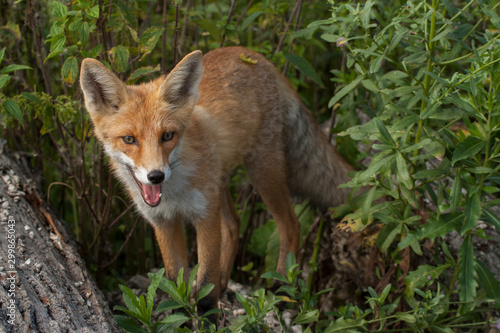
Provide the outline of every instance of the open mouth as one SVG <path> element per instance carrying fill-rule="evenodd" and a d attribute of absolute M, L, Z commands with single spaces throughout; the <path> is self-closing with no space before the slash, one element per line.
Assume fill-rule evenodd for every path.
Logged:
<path fill-rule="evenodd" d="M 130 167 L 128 167 L 129 171 L 135 180 L 140 189 L 144 202 L 148 205 L 152 207 L 156 206 L 160 203 L 161 199 L 161 184 L 157 185 L 148 185 L 144 184 L 137 179 L 134 172 L 133 171 Z"/>

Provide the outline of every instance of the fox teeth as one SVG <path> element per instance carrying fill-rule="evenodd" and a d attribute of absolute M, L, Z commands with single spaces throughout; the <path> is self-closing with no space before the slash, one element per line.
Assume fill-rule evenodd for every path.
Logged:
<path fill-rule="evenodd" d="M 149 199 L 149 198 L 148 194 L 145 194 L 145 199 Z"/>
<path fill-rule="evenodd" d="M 159 195 L 160 199 L 162 197 L 162 193 L 160 193 Z"/>

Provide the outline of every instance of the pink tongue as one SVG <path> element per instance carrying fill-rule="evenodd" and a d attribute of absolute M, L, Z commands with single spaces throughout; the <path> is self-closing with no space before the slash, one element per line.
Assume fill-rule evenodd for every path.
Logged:
<path fill-rule="evenodd" d="M 146 185 L 141 183 L 143 198 L 146 203 L 151 206 L 155 206 L 156 205 L 160 202 L 161 198 L 161 186 L 159 185 Z"/>

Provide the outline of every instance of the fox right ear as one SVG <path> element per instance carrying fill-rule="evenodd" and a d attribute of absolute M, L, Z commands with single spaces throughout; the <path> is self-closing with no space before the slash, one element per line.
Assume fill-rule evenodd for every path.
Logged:
<path fill-rule="evenodd" d="M 80 79 L 80 83 L 84 96 L 86 107 L 90 114 L 99 113 L 111 113 L 119 107 L 124 102 L 126 94 L 126 87 L 124 83 L 104 65 L 95 59 L 87 58 L 82 61 Z"/>
<path fill-rule="evenodd" d="M 201 51 L 193 51 L 184 57 L 168 75 L 160 87 L 161 98 L 175 108 L 180 108 L 186 105 L 196 103 L 198 96 L 198 87 L 200 83 L 203 71 L 203 59 Z"/>

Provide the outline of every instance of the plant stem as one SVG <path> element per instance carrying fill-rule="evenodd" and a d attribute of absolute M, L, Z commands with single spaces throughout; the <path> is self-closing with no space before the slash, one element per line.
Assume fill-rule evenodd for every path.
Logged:
<path fill-rule="evenodd" d="M 166 72 L 166 46 L 167 26 L 167 1 L 169 0 L 163 0 L 162 11 L 162 20 L 163 30 L 164 28 L 162 35 L 162 49 L 161 68 L 161 72 L 165 74 Z M 175 55 L 175 50 L 173 50 Z"/>
<path fill-rule="evenodd" d="M 173 2 L 175 9 L 175 24 L 174 35 L 174 39 L 172 47 L 173 59 L 173 64 L 176 65 L 177 63 L 177 58 L 178 38 L 178 32 L 179 28 L 178 24 L 179 20 L 179 6 L 177 2 Z"/>
<path fill-rule="evenodd" d="M 232 0 L 226 23 L 227 26 L 231 21 L 233 15 L 235 6 L 236 0 Z M 221 39 L 220 47 L 223 47 L 225 40 L 226 32 L 226 28 L 224 28 L 224 31 L 222 36 Z"/>
<path fill-rule="evenodd" d="M 429 93 L 431 81 L 431 77 L 428 73 L 432 72 L 433 66 L 433 61 L 435 42 L 431 41 L 435 38 L 436 24 L 436 11 L 438 3 L 438 0 L 432 0 L 432 4 L 431 23 L 429 37 L 428 52 L 427 69 L 427 73 L 424 79 L 424 87 L 423 94 L 425 98 L 422 100 L 420 112 L 421 115 L 427 106 L 427 98 L 429 97 Z M 420 118 L 415 138 L 415 144 L 419 143 L 421 137 L 424 120 Z M 418 150 L 415 150 L 414 156 L 418 156 Z"/>
<path fill-rule="evenodd" d="M 307 290 L 311 295 L 312 293 L 312 285 L 313 287 L 314 274 L 316 273 L 318 266 L 318 258 L 321 239 L 325 226 L 325 217 L 321 216 L 317 234 L 315 241 L 314 246 L 313 254 L 311 260 L 311 271 L 308 277 L 307 284 Z"/>

